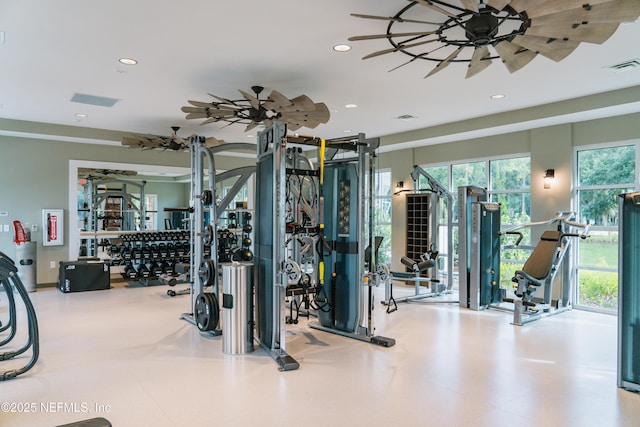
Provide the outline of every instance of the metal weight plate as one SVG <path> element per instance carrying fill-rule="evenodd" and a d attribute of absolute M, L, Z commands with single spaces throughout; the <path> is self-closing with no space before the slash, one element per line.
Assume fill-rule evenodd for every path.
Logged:
<path fill-rule="evenodd" d="M 215 265 L 213 259 L 204 259 L 200 267 L 199 274 L 203 286 L 212 286 L 214 282 L 215 274 Z"/>
<path fill-rule="evenodd" d="M 215 230 L 211 224 L 208 224 L 204 232 L 203 239 L 203 243 L 208 246 L 212 245 L 214 238 L 214 234 Z"/>
<path fill-rule="evenodd" d="M 201 196 L 201 200 L 204 206 L 206 207 L 210 207 L 213 201 L 213 195 L 211 191 L 209 190 L 204 190 Z"/>
<path fill-rule="evenodd" d="M 197 296 L 195 303 L 194 310 L 195 311 L 194 316 L 198 329 L 204 332 L 213 330 L 218 326 L 219 320 L 219 307 L 217 297 L 211 293 L 202 293 Z"/>

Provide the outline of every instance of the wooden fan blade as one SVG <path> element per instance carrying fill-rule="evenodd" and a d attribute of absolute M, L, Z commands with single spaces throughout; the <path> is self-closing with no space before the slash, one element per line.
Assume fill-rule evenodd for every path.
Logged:
<path fill-rule="evenodd" d="M 630 22 L 635 21 L 640 15 L 640 1 L 634 0 L 616 0 L 605 3 L 593 5 L 588 8 L 582 7 L 575 9 L 568 10 L 550 15 L 546 15 L 534 18 L 531 23 L 532 26 L 562 26 L 563 23 L 567 27 L 575 26 L 587 22 L 588 24 Z"/>
<path fill-rule="evenodd" d="M 475 0 L 460 0 L 464 8 L 473 12 L 478 13 L 478 2 Z"/>
<path fill-rule="evenodd" d="M 226 98 L 223 98 L 210 93 L 208 93 L 208 95 L 222 102 L 222 103 L 229 104 L 235 106 L 237 106 L 237 104 L 233 101 Z"/>
<path fill-rule="evenodd" d="M 437 39 L 433 39 L 420 42 L 408 44 L 401 45 L 397 48 L 392 48 L 374 52 L 363 57 L 362 60 L 367 59 L 385 54 L 395 52 L 401 49 L 403 49 L 431 43 L 439 40 Z"/>
<path fill-rule="evenodd" d="M 184 112 L 187 113 L 206 113 L 208 107 L 197 107 L 184 106 L 180 109 Z"/>
<path fill-rule="evenodd" d="M 352 13 L 351 16 L 362 18 L 384 20 L 401 22 L 416 23 L 434 25 L 439 25 L 440 27 L 441 23 L 432 22 L 419 20 L 408 19 L 392 17 L 376 16 L 372 15 L 358 14 Z"/>
<path fill-rule="evenodd" d="M 579 46 L 580 42 L 576 41 L 566 40 L 524 35 L 519 35 L 514 38 L 513 42 L 525 48 L 538 53 L 554 61 L 558 62 L 565 58 L 575 50 Z"/>
<path fill-rule="evenodd" d="M 264 103 L 264 107 L 268 109 L 277 111 L 282 108 L 292 105 L 291 101 L 286 97 L 282 94 L 274 90 L 272 90 L 266 101 Z"/>
<path fill-rule="evenodd" d="M 247 132 L 256 127 L 261 123 L 258 122 L 250 122 L 246 127 L 244 131 Z"/>
<path fill-rule="evenodd" d="M 601 44 L 611 37 L 618 27 L 619 23 L 610 23 L 606 24 L 592 24 L 580 25 L 576 28 L 568 27 L 565 25 L 554 25 L 530 27 L 526 32 L 527 35 L 563 39 L 590 43 Z"/>
<path fill-rule="evenodd" d="M 536 54 L 535 52 L 525 49 L 514 43 L 505 40 L 496 44 L 495 48 L 510 73 L 514 73 L 526 65 L 535 58 Z"/>
<path fill-rule="evenodd" d="M 327 123 L 330 118 L 330 112 L 328 108 L 325 103 L 317 103 L 315 104 L 316 112 L 317 116 L 320 123 Z"/>
<path fill-rule="evenodd" d="M 313 101 L 309 97 L 305 95 L 301 95 L 297 97 L 292 99 L 291 100 L 291 105 L 283 108 L 279 111 L 283 112 L 302 111 L 309 111 L 315 109 L 315 105 Z"/>
<path fill-rule="evenodd" d="M 467 72 L 465 78 L 469 78 L 477 74 L 487 68 L 492 63 L 492 59 L 487 59 L 490 57 L 490 53 L 487 45 L 481 46 L 475 48 L 470 62 L 468 66 Z"/>
<path fill-rule="evenodd" d="M 432 2 L 428 0 L 413 0 L 420 4 L 426 7 L 455 19 L 457 18 L 457 16 L 440 7 L 436 5 Z"/>
<path fill-rule="evenodd" d="M 431 35 L 436 33 L 436 31 L 428 31 L 426 32 L 412 32 L 402 33 L 382 34 L 370 35 L 358 36 L 354 36 L 347 39 L 350 41 L 355 41 L 376 39 L 396 37 L 401 37 L 422 36 Z"/>
<path fill-rule="evenodd" d="M 194 119 L 204 119 L 209 117 L 206 112 L 204 113 L 190 113 L 185 116 L 185 117 L 187 120 Z"/>
<path fill-rule="evenodd" d="M 192 106 L 206 108 L 212 106 L 212 104 L 207 102 L 196 101 L 192 100 L 188 100 L 188 103 L 192 105 Z"/>
<path fill-rule="evenodd" d="M 452 53 L 446 58 L 433 68 L 430 73 L 427 74 L 424 78 L 430 77 L 432 75 L 442 70 L 447 67 L 450 63 L 451 60 L 455 59 L 462 50 L 465 47 L 461 46 L 460 46 Z"/>
<path fill-rule="evenodd" d="M 254 109 L 258 110 L 260 107 L 260 101 L 254 96 L 242 90 L 238 90 L 243 96 L 250 104 Z"/>
<path fill-rule="evenodd" d="M 213 123 L 221 120 L 222 119 L 217 117 L 213 117 L 208 119 L 200 123 L 200 125 L 203 125 Z"/>
<path fill-rule="evenodd" d="M 287 122 L 286 121 L 288 130 L 295 131 L 302 127 L 300 124 L 293 122 Z"/>
<path fill-rule="evenodd" d="M 490 6 L 499 11 L 500 11 L 505 8 L 504 7 L 510 3 L 510 0 L 489 0 L 485 2 L 485 3 Z"/>
<path fill-rule="evenodd" d="M 544 0 L 542 1 L 538 1 L 536 5 L 529 1 L 525 8 L 530 19 L 546 15 L 554 14 L 568 10 L 580 8 L 587 4 L 591 6 L 598 4 L 610 2 L 615 0 L 589 0 L 588 2 L 585 0 Z"/>
<path fill-rule="evenodd" d="M 511 0 L 508 5 L 518 12 L 521 12 L 525 10 L 525 9 L 537 7 L 540 4 L 546 1 L 547 0 Z"/>
<path fill-rule="evenodd" d="M 226 142 L 224 140 L 220 140 L 214 137 L 207 137 L 205 140 L 204 146 L 210 148 L 211 148 L 222 145 Z"/>

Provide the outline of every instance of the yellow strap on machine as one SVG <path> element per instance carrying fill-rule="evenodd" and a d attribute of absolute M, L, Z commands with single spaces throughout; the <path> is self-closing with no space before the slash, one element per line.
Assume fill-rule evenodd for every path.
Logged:
<path fill-rule="evenodd" d="M 321 137 L 321 142 L 319 158 L 320 166 L 320 185 L 323 185 L 324 177 L 324 170 L 325 150 L 325 139 Z"/>
<path fill-rule="evenodd" d="M 322 261 L 320 261 L 318 266 L 319 268 L 319 278 L 320 284 L 324 284 L 324 262 Z"/>

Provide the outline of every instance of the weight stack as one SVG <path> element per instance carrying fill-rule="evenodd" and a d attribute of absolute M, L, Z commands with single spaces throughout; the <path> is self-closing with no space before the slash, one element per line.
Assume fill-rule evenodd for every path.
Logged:
<path fill-rule="evenodd" d="M 253 332 L 254 327 L 253 310 L 253 263 L 242 263 L 235 262 L 231 263 L 220 263 L 222 270 L 222 306 L 223 354 L 245 354 L 254 351 Z"/>

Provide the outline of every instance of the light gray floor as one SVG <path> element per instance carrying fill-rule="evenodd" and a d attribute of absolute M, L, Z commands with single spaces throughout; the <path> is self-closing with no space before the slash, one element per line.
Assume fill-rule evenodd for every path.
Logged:
<path fill-rule="evenodd" d="M 397 339 L 396 347 L 384 348 L 315 330 L 301 324 L 288 331 L 287 351 L 302 364 L 297 371 L 279 372 L 273 359 L 260 349 L 248 355 L 223 355 L 221 338 L 203 337 L 195 327 L 178 318 L 188 307 L 188 297 L 166 297 L 166 287 L 116 288 L 110 290 L 68 294 L 50 288 L 30 294 L 38 312 L 41 334 L 41 358 L 35 369 L 22 377 L 0 384 L 0 401 L 23 413 L 0 412 L 0 426 L 53 426 L 99 416 L 109 419 L 116 427 L 141 426 L 485 426 L 640 426 L 640 395 L 616 389 L 616 317 L 574 310 L 521 327 L 510 326 L 511 314 L 497 311 L 474 312 L 451 305 L 400 304 L 400 310 L 388 316 L 380 305 L 375 314 L 379 334 Z M 6 299 L 0 293 L 0 319 L 6 320 Z M 17 362 L 0 362 L 3 371 Z M 24 413 L 25 408 L 35 408 L 35 412 Z"/>

